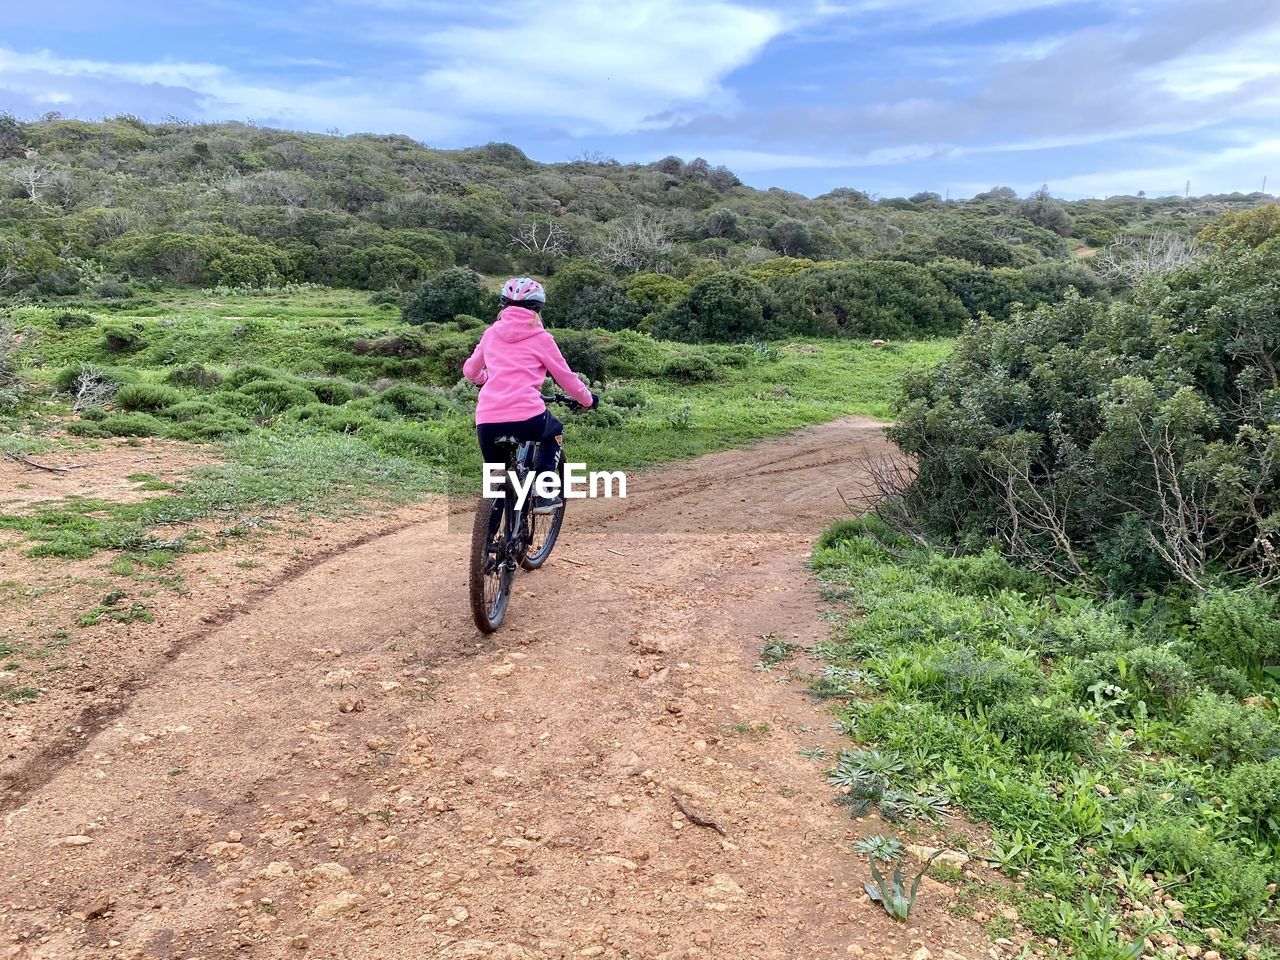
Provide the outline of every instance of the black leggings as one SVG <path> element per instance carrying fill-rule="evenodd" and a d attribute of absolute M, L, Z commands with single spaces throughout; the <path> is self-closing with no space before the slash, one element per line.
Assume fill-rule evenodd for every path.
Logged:
<path fill-rule="evenodd" d="M 555 439 L 563 434 L 563 423 L 547 411 L 526 420 L 517 422 L 489 423 L 477 424 L 477 435 L 484 462 L 505 465 L 505 459 L 501 446 L 497 441 L 504 437 L 513 437 L 520 441 L 539 441 L 540 445 L 536 469 L 538 473 L 555 471 L 562 445 Z"/>

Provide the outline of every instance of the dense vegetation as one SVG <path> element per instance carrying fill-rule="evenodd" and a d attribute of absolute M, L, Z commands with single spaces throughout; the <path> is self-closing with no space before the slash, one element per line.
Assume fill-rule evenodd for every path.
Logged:
<path fill-rule="evenodd" d="M 908 492 L 908 510 L 930 534 L 973 545 L 997 538 L 1007 549 L 1053 575 L 1102 591 L 1132 589 L 1180 580 L 1202 591 L 1221 573 L 1232 572 L 1280 583 L 1280 228 L 1272 206 L 1244 216 L 1242 224 L 1278 225 L 1272 237 L 1264 230 L 1235 239 L 1216 226 L 1209 236 L 1217 252 L 1186 269 L 1149 278 L 1131 297 L 1109 306 L 1073 297 L 1005 320 L 989 319 L 968 328 L 948 362 L 911 380 L 894 439 L 916 458 L 920 474 Z"/>
<path fill-rule="evenodd" d="M 1280 336 L 1280 213 L 1274 205 L 1216 220 L 1200 237 L 1204 256 L 1178 269 L 1152 272 L 1127 296 L 1109 305 L 1076 297 L 971 323 L 943 362 L 909 377 L 893 437 L 914 459 L 908 471 L 885 469 L 877 517 L 838 525 L 818 544 L 814 566 L 851 601 L 846 620 L 823 652 L 832 663 L 818 690 L 840 702 L 843 725 L 878 752 L 847 752 L 831 776 L 865 807 L 877 802 L 887 818 L 937 819 L 953 802 L 994 828 L 983 856 L 1027 883 L 1015 897 L 1020 925 L 1041 942 L 1051 937 L 1081 957 L 1118 960 L 1161 950 L 1169 956 L 1277 956 L 1275 883 L 1280 879 Z M 1013 933 L 1002 917 L 991 932 Z"/>
<path fill-rule="evenodd" d="M 482 333 L 483 321 L 461 314 L 447 322 L 405 323 L 391 304 L 371 305 L 365 292 L 294 289 L 229 296 L 173 292 L 134 299 L 132 307 L 27 306 L 12 310 L 9 325 L 16 336 L 0 340 L 0 371 L 11 370 L 14 405 L 0 409 L 0 452 L 29 453 L 59 443 L 85 446 L 112 438 L 163 437 L 215 444 L 228 463 L 197 475 L 174 495 L 130 506 L 80 500 L 0 517 L 0 528 L 19 531 L 39 555 L 82 557 L 104 548 L 147 552 L 186 549 L 200 519 L 232 512 L 239 516 L 284 505 L 331 510 L 381 496 L 405 498 L 433 489 L 473 497 L 480 477 L 472 419 L 476 387 L 460 381 L 460 365 Z M 908 365 L 936 361 L 946 344 L 870 345 L 821 341 L 700 346 L 662 342 L 636 332 L 556 330 L 562 351 L 604 397 L 600 410 L 572 418 L 569 441 L 576 455 L 599 468 L 624 469 L 694 455 L 854 412 L 886 416 L 895 385 Z"/>
<path fill-rule="evenodd" d="M 950 332 L 981 311 L 1006 318 L 1014 303 L 1056 302 L 1067 289 L 1102 297 L 1114 283 L 1075 259 L 1072 244 L 1102 245 L 1152 236 L 1190 237 L 1215 214 L 1256 206 L 1257 197 L 1123 198 L 1062 204 L 1043 192 L 1020 201 L 1007 187 L 954 203 L 930 193 L 878 200 L 849 188 L 812 199 L 784 191 L 748 189 L 729 170 L 671 156 L 647 166 L 598 160 L 539 165 L 506 143 L 459 151 L 435 150 L 401 136 L 322 136 L 231 124 L 148 124 L 126 116 L 95 123 L 50 116 L 33 123 L 0 118 L 0 295 L 127 297 L 149 284 L 244 287 L 308 283 L 369 289 L 397 298 L 457 267 L 444 283 L 461 296 L 471 276 L 523 272 L 559 278 L 552 308 L 561 327 L 640 328 L 691 341 L 802 334 L 889 338 Z"/>

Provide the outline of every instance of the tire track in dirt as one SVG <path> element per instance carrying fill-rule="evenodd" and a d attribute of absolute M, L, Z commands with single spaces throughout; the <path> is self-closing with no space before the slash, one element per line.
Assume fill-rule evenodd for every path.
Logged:
<path fill-rule="evenodd" d="M 905 956 L 926 945 L 943 956 L 981 957 L 989 946 L 977 930 L 947 913 L 945 888 L 927 881 L 910 928 L 895 925 L 860 894 L 866 866 L 848 848 L 859 827 L 833 804 L 817 765 L 796 755 L 798 747 L 840 746 L 826 712 L 802 696 L 803 679 L 753 669 L 764 634 L 808 645 L 826 635 L 804 564 L 813 537 L 845 510 L 835 491 L 867 484 L 866 458 L 889 453 L 878 423 L 852 417 L 780 439 L 631 477 L 631 499 L 571 504 L 563 541 L 543 571 L 518 577 L 507 625 L 486 639 L 470 625 L 465 590 L 467 532 L 446 513 L 309 563 L 239 612 L 187 639 L 143 687 L 5 817 L 0 843 L 0 922 L 16 957 L 488 957 L 804 958 Z M 725 829 L 724 837 L 677 814 L 672 794 Z"/>

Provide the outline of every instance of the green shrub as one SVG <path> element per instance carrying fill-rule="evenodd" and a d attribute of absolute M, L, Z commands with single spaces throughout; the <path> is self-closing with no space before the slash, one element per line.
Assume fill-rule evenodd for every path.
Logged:
<path fill-rule="evenodd" d="M 1048 586 L 1041 577 L 1013 564 L 992 548 L 981 553 L 948 557 L 937 554 L 931 555 L 926 572 L 938 585 L 954 592 L 976 596 L 992 596 L 1004 590 L 1014 590 L 1035 596 L 1046 592 Z"/>
<path fill-rule="evenodd" d="M 157 384 L 138 383 L 123 386 L 116 392 L 115 401 L 116 406 L 123 411 L 138 411 L 155 412 L 180 402 L 183 398 L 182 393 L 174 388 Z"/>
<path fill-rule="evenodd" d="M 273 416 L 294 407 L 318 401 L 315 393 L 298 383 L 283 379 L 253 380 L 241 386 L 235 392 L 250 399 L 256 416 Z"/>
<path fill-rule="evenodd" d="M 1245 668 L 1252 668 L 1280 662 L 1280 614 L 1277 595 L 1261 590 L 1250 591 L 1218 589 L 1209 592 L 1193 607 L 1192 616 L 1195 626 L 1193 637 L 1196 643 L 1214 657 L 1226 663 Z"/>
<path fill-rule="evenodd" d="M 216 389 L 222 382 L 222 375 L 215 370 L 209 368 L 199 363 L 190 363 L 182 365 L 171 370 L 166 378 L 168 382 L 177 386 L 198 388 L 206 390 Z"/>
<path fill-rule="evenodd" d="M 169 405 L 161 411 L 165 418 L 177 421 L 185 421 L 194 419 L 198 417 L 216 415 L 222 412 L 216 405 L 206 400 L 186 400 Z"/>
<path fill-rule="evenodd" d="M 1091 726 L 1074 707 L 1040 699 L 1034 698 L 995 705 L 987 715 L 992 729 L 1000 733 L 1019 753 L 1028 754 L 1044 752 L 1083 753 L 1090 747 Z"/>
<path fill-rule="evenodd" d="M 625 288 L 627 297 L 645 313 L 660 313 L 670 309 L 690 292 L 690 288 L 687 283 L 668 274 L 642 273 L 637 274 L 626 281 Z"/>
<path fill-rule="evenodd" d="M 455 326 L 460 331 L 466 331 L 470 330 L 481 329 L 487 326 L 486 321 L 474 316 L 463 314 L 459 314 L 454 319 Z"/>
<path fill-rule="evenodd" d="M 549 326 L 565 326 L 583 291 L 605 285 L 613 281 L 611 274 L 594 262 L 585 260 L 572 260 L 559 268 L 546 284 L 547 303 L 544 312 L 544 321 Z"/>
<path fill-rule="evenodd" d="M 562 354 L 571 370 L 586 377 L 589 383 L 604 382 L 607 373 L 605 355 L 599 339 L 590 333 L 570 331 L 556 331 L 555 337 Z"/>
<path fill-rule="evenodd" d="M 605 360 L 605 372 L 608 377 L 633 378 L 653 376 L 658 374 L 669 352 L 649 336 L 635 331 L 623 330 L 605 339 L 602 348 Z"/>
<path fill-rule="evenodd" d="M 608 402 L 618 407 L 635 409 L 646 405 L 647 399 L 643 391 L 639 387 L 623 386 L 610 389 L 606 395 Z"/>
<path fill-rule="evenodd" d="M 745 275 L 725 271 L 697 282 L 687 295 L 658 320 L 657 326 L 661 336 L 688 341 L 739 342 L 770 337 L 776 332 L 774 320 L 776 309 L 775 297 L 765 286 Z"/>
<path fill-rule="evenodd" d="M 150 414 L 141 412 L 126 412 L 124 413 L 113 413 L 95 425 L 102 431 L 101 435 L 112 436 L 134 436 L 139 437 L 164 436 L 168 428 L 163 421 Z"/>
<path fill-rule="evenodd" d="M 340 380 L 325 379 L 323 380 L 307 380 L 306 384 L 309 388 L 322 403 L 337 406 L 345 404 L 354 399 L 355 393 L 351 385 Z"/>
<path fill-rule="evenodd" d="M 1223 785 L 1223 796 L 1234 803 L 1242 814 L 1271 832 L 1273 836 L 1280 837 L 1280 756 L 1264 762 L 1241 763 L 1232 770 Z"/>
<path fill-rule="evenodd" d="M 600 285 L 582 290 L 567 311 L 562 312 L 564 326 L 583 330 L 597 329 L 616 330 L 635 329 L 644 317 L 644 310 L 629 299 L 618 284 L 610 281 Z"/>
<path fill-rule="evenodd" d="M 1138 846 L 1151 866 L 1170 877 L 1195 876 L 1196 883 L 1179 888 L 1179 898 L 1190 915 L 1201 926 L 1218 925 L 1238 935 L 1252 926 L 1268 896 L 1266 872 L 1262 865 L 1244 858 L 1232 848 L 1188 827 L 1182 821 L 1162 820 L 1140 830 L 1136 837 Z"/>
<path fill-rule="evenodd" d="M 977 704 L 989 707 L 1026 700 L 1043 684 L 1043 679 L 1029 662 L 1003 658 L 999 659 L 985 658 L 968 647 L 960 647 L 946 653 L 931 663 L 932 673 L 921 687 L 922 696 L 935 700 L 948 709 L 960 709 Z M 1003 715 L 996 728 L 1007 731 L 1016 728 L 1018 737 L 1027 737 L 1028 722 L 1021 719 L 1007 719 Z M 1043 737 L 1044 731 L 1038 727 L 1032 734 Z"/>
<path fill-rule="evenodd" d="M 1083 572 L 1097 587 L 1117 593 L 1177 579 L 1202 585 L 1223 568 L 1248 577 L 1267 569 L 1265 542 L 1275 547 L 1270 518 L 1280 514 L 1280 431 L 1274 421 L 1274 374 L 1280 341 L 1280 315 L 1272 309 L 1275 277 L 1280 274 L 1280 239 L 1147 280 L 1129 300 L 1107 306 L 1069 292 L 1060 302 L 999 320 L 976 320 L 957 341 L 953 353 L 936 368 L 906 377 L 902 407 L 889 436 L 916 461 L 918 473 L 905 504 L 932 537 L 959 543 L 1016 542 L 1045 567 Z M 1219 560 L 1201 563 L 1196 545 L 1182 543 L 1166 520 L 1177 513 L 1179 500 L 1199 518 L 1195 533 Z M 1032 504 L 1048 504 L 1049 514 L 1029 530 L 1025 522 Z M 1070 270 L 1053 280 L 1073 283 Z"/>
<path fill-rule="evenodd" d="M 393 386 L 378 395 L 375 402 L 388 407 L 398 416 L 414 418 L 435 418 L 453 409 L 452 404 L 438 391 L 409 384 L 400 383 Z"/>
<path fill-rule="evenodd" d="M 106 352 L 115 354 L 122 353 L 134 353 L 140 350 L 146 345 L 144 328 L 142 323 L 122 321 L 117 321 L 103 324 L 101 328 L 103 348 Z"/>
<path fill-rule="evenodd" d="M 1187 753 L 1200 760 L 1224 766 L 1247 760 L 1256 761 L 1266 758 L 1270 752 L 1280 748 L 1280 727 L 1270 715 L 1263 710 L 1208 691 L 1201 691 L 1191 701 L 1179 735 Z"/>
<path fill-rule="evenodd" d="M 954 333 L 969 316 L 963 305 L 929 272 L 912 264 L 893 261 L 862 261 L 833 269 L 815 270 L 791 276 L 776 284 L 782 326 L 788 332 L 819 336 L 839 336 L 857 338 L 906 338 Z"/>
<path fill-rule="evenodd" d="M 1088 603 L 1081 603 L 1052 618 L 1043 626 L 1040 637 L 1041 646 L 1049 651 L 1079 657 L 1102 652 L 1124 650 L 1134 645 L 1129 629 L 1113 612 Z"/>
<path fill-rule="evenodd" d="M 204 412 L 179 420 L 168 428 L 168 435 L 174 438 L 195 442 L 216 440 L 246 433 L 252 429 L 251 421 L 224 410 L 219 410 L 215 408 L 213 412 Z"/>
<path fill-rule="evenodd" d="M 434 322 L 444 323 L 454 321 L 458 315 L 484 316 L 495 314 L 498 306 L 497 295 L 488 289 L 483 278 L 473 270 L 466 268 L 450 268 L 431 276 L 407 298 L 403 308 L 404 320 L 411 324 Z"/>
<path fill-rule="evenodd" d="M 703 354 L 689 354 L 671 358 L 662 367 L 661 374 L 663 378 L 687 385 L 710 382 L 718 378 L 719 372 L 717 365 Z"/>

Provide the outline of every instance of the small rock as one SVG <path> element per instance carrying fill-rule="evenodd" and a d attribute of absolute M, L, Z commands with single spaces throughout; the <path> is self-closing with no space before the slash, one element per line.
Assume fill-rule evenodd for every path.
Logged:
<path fill-rule="evenodd" d="M 491 669 L 490 674 L 493 677 L 499 679 L 509 677 L 513 674 L 515 667 L 513 663 L 505 663 Z"/>
<path fill-rule="evenodd" d="M 232 830 L 227 833 L 226 840 L 229 843 L 237 843 L 241 842 L 243 834 L 237 830 Z"/>
<path fill-rule="evenodd" d="M 347 891 L 323 901 L 317 905 L 311 915 L 316 919 L 322 921 L 332 920 L 338 916 L 349 912 L 360 906 L 366 900 L 362 895 Z"/>
<path fill-rule="evenodd" d="M 94 842 L 92 837 L 81 835 L 71 835 L 63 838 L 58 842 L 60 846 L 67 847 L 79 847 L 86 846 Z"/>
<path fill-rule="evenodd" d="M 724 874 L 715 874 L 711 879 L 708 885 L 704 888 L 704 897 L 714 902 L 742 902 L 747 900 L 747 895 L 741 886 L 729 876 Z"/>
<path fill-rule="evenodd" d="M 245 851 L 244 844 L 220 841 L 208 845 L 205 850 L 206 855 L 216 859 L 238 860 Z"/>
<path fill-rule="evenodd" d="M 926 947 L 922 946 L 912 954 L 911 960 L 931 960 L 932 955 L 930 950 Z"/>
<path fill-rule="evenodd" d="M 261 872 L 262 875 L 267 877 L 280 878 L 293 875 L 294 871 L 293 867 L 287 862 L 283 861 L 272 861 L 266 865 Z"/>
<path fill-rule="evenodd" d="M 630 873 L 635 871 L 639 868 L 636 863 L 628 859 L 619 856 L 607 855 L 600 858 L 600 863 L 615 866 L 622 870 L 625 873 Z"/>
<path fill-rule="evenodd" d="M 362 712 L 364 709 L 364 700 L 355 698 L 345 698 L 338 702 L 339 712 L 346 714 L 356 712 Z"/>
<path fill-rule="evenodd" d="M 334 882 L 343 880 L 351 876 L 350 870 L 341 864 L 334 862 L 326 862 L 313 867 L 308 873 L 308 877 L 314 880 L 324 882 Z"/>
<path fill-rule="evenodd" d="M 84 920 L 90 920 L 95 919 L 105 914 L 111 909 L 113 902 L 108 894 L 103 894 L 88 905 L 84 912 Z"/>
<path fill-rule="evenodd" d="M 291 938 L 290 942 L 290 946 L 299 950 L 306 950 L 309 946 L 309 938 L 307 934 L 298 934 Z"/>

